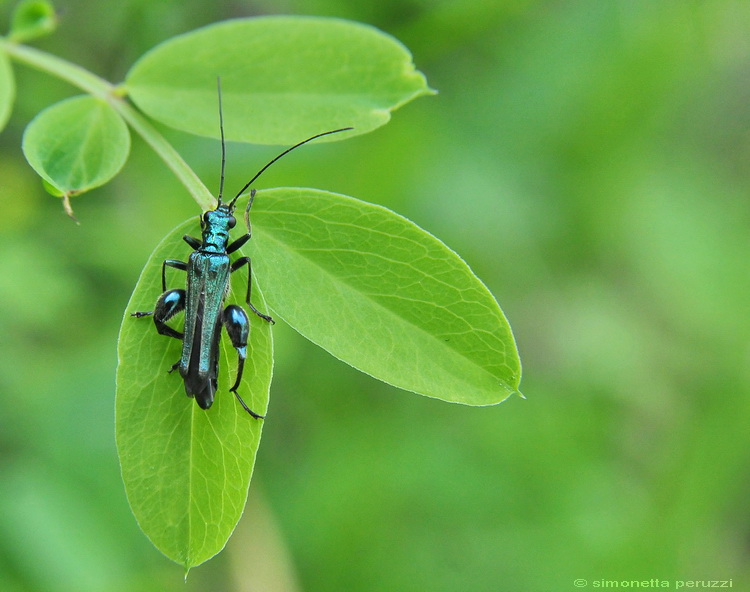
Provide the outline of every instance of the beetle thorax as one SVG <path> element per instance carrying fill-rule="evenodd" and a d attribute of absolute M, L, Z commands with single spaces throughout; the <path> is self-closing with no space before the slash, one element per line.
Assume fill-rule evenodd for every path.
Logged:
<path fill-rule="evenodd" d="M 202 250 L 214 252 L 225 252 L 229 241 L 229 230 L 235 226 L 236 222 L 231 210 L 226 204 L 221 204 L 216 209 L 205 212 L 201 220 L 202 230 Z"/>

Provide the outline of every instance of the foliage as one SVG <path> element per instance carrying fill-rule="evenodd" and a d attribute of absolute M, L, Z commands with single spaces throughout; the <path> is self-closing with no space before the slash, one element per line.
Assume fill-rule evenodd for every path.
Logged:
<path fill-rule="evenodd" d="M 550 2 L 289 0 L 148 2 L 66 0 L 56 34 L 33 42 L 36 47 L 74 60 L 111 81 L 123 81 L 135 60 L 164 39 L 228 18 L 277 13 L 334 16 L 372 24 L 405 42 L 439 96 L 407 104 L 375 133 L 298 151 L 264 173 L 260 187 L 312 186 L 382 204 L 435 233 L 462 256 L 502 304 L 523 354 L 525 402 L 515 397 L 500 406 L 477 408 L 408 395 L 343 364 L 289 328 L 280 318 L 273 327 L 275 364 L 272 395 L 246 509 L 225 550 L 182 580 L 182 567 L 162 557 L 136 526 L 124 493 L 112 433 L 115 342 L 130 294 L 155 245 L 181 221 L 200 213 L 182 185 L 134 131 L 129 162 L 110 183 L 72 200 L 81 226 L 68 223 L 58 201 L 47 197 L 20 150 L 24 127 L 45 107 L 82 92 L 13 61 L 17 85 L 14 111 L 0 139 L 0 402 L 0 589 L 14 592 L 243 590 L 253 586 L 270 591 L 488 590 L 541 592 L 572 589 L 574 580 L 645 581 L 656 578 L 731 580 L 738 591 L 750 577 L 746 551 L 750 381 L 746 362 L 750 181 L 746 167 L 750 5 L 745 2 L 681 2 L 634 0 Z M 157 127 L 215 194 L 219 183 L 219 142 Z M 227 188 L 238 189 L 281 149 L 228 143 Z M 11 2 L 4 2 L 0 21 L 9 23 Z M 134 321 L 143 336 L 152 334 L 144 319 Z M 177 359 L 170 350 L 160 372 Z"/>
<path fill-rule="evenodd" d="M 266 17 L 222 22 L 166 41 L 144 55 L 130 70 L 125 82 L 129 95 L 144 113 L 172 127 L 200 135 L 217 137 L 215 80 L 220 75 L 224 84 L 223 102 L 228 126 L 227 139 L 265 144 L 290 144 L 325 130 L 352 127 L 354 135 L 366 133 L 386 123 L 392 110 L 414 98 L 430 92 L 421 73 L 415 71 L 408 50 L 394 39 L 368 26 L 336 19 Z"/>
<path fill-rule="evenodd" d="M 6 55 L 76 83 L 93 95 L 65 100 L 44 110 L 28 125 L 23 142 L 24 155 L 54 195 L 61 195 L 67 213 L 73 218 L 69 198 L 104 184 L 120 171 L 131 149 L 127 121 L 180 175 L 201 205 L 204 189 L 197 177 L 148 122 L 123 99 L 126 94 L 145 113 L 162 123 L 198 134 L 215 135 L 215 118 L 207 116 L 217 80 L 222 80 L 226 119 L 245 123 L 230 127 L 230 137 L 263 143 L 283 142 L 323 129 L 350 125 L 350 135 L 368 132 L 390 120 L 390 111 L 429 90 L 403 45 L 373 28 L 336 19 L 281 17 L 227 21 L 164 42 L 137 61 L 118 89 L 74 65 L 15 43 L 48 31 L 45 16 L 54 12 L 26 2 L 18 8 L 10 37 L 0 48 Z M 420 228 L 387 210 L 350 198 L 311 190 L 284 191 L 259 195 L 260 213 L 256 239 L 260 261 L 259 285 L 268 289 L 270 310 L 339 358 L 386 382 L 421 394 L 474 406 L 498 403 L 517 391 L 521 367 L 509 326 L 491 294 L 455 254 Z M 119 339 L 116 425 L 118 449 L 129 502 L 142 529 L 160 550 L 188 570 L 221 551 L 241 516 L 260 438 L 260 426 L 228 401 L 204 414 L 179 396 L 178 381 L 164 374 L 166 353 L 177 349 L 153 333 L 146 337 L 128 313 L 149 308 L 147 296 L 154 297 L 159 270 L 191 223 L 187 222 L 164 239 L 146 267 L 128 306 Z M 240 384 L 260 412 L 267 408 L 272 371 L 272 345 L 268 328 L 252 330 L 249 370 Z M 228 390 L 228 344 L 223 342 L 221 386 Z"/>

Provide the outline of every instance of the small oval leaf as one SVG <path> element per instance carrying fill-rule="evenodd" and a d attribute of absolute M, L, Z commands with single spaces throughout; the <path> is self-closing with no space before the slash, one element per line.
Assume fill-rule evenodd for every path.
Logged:
<path fill-rule="evenodd" d="M 142 530 L 161 552 L 187 569 L 204 562 L 223 548 L 242 514 L 263 424 L 246 413 L 229 390 L 234 381 L 237 365 L 237 354 L 226 335 L 222 335 L 218 391 L 213 406 L 205 411 L 186 395 L 180 373 L 167 371 L 181 357 L 182 341 L 157 334 L 151 316 L 139 318 L 129 316 L 135 311 L 151 311 L 161 291 L 161 267 L 163 259 L 187 257 L 190 250 L 180 237 L 200 231 L 193 219 L 180 225 L 157 246 L 144 269 L 127 307 L 119 337 L 116 406 L 116 438 L 123 479 L 131 508 Z M 249 313 L 251 326 L 248 355 L 239 392 L 250 408 L 261 414 L 266 413 L 272 370 L 272 340 L 268 323 Z M 225 303 L 243 304 L 247 277 L 242 270 Z M 186 279 L 183 272 L 167 268 L 168 287 L 184 287 Z M 258 284 L 253 282 L 253 302 L 259 309 L 266 309 Z M 175 326 L 181 328 L 181 313 Z"/>
<path fill-rule="evenodd" d="M 130 146 L 130 136 L 126 125 L 119 115 L 106 101 L 89 96 L 79 96 L 58 103 L 49 107 L 36 116 L 26 128 L 23 139 L 23 151 L 28 162 L 43 179 L 63 193 L 81 193 L 104 184 L 118 173 L 126 161 Z"/>
<path fill-rule="evenodd" d="M 10 61 L 6 53 L 0 50 L 0 131 L 3 130 L 11 114 L 15 96 L 15 81 Z"/>
<path fill-rule="evenodd" d="M 366 133 L 386 123 L 392 110 L 418 96 L 431 93 L 422 74 L 415 70 L 409 51 L 394 38 L 368 26 L 335 18 L 273 16 L 232 20 L 208 26 L 166 41 L 143 56 L 127 74 L 126 85 L 131 98 L 141 110 L 164 124 L 196 134 L 212 137 L 219 137 L 217 106 L 217 77 L 221 77 L 227 139 L 264 144 L 289 144 L 323 131 L 353 126 L 355 131 L 326 139 L 337 140 L 350 135 Z"/>
<path fill-rule="evenodd" d="M 57 26 L 57 18 L 53 5 L 49 2 L 42 0 L 25 0 L 16 5 L 11 22 L 10 39 L 15 42 L 26 42 L 53 33 Z"/>
<path fill-rule="evenodd" d="M 461 258 L 433 236 L 392 211 L 348 197 L 312 189 L 284 188 L 258 192 L 252 212 L 253 230 L 253 271 L 264 287 L 264 294 L 273 314 L 285 320 L 299 332 L 340 359 L 378 379 L 407 390 L 448 401 L 474 405 L 496 404 L 517 391 L 521 375 L 520 362 L 511 329 L 493 296 Z"/>

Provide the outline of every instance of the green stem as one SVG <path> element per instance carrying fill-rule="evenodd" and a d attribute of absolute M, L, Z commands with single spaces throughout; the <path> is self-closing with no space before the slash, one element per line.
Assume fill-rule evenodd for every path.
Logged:
<path fill-rule="evenodd" d="M 120 88 L 77 65 L 37 49 L 11 42 L 0 36 L 0 49 L 19 62 L 62 79 L 94 96 L 108 101 L 130 126 L 137 133 L 145 140 L 175 174 L 203 210 L 215 208 L 216 200 L 198 177 L 169 142 L 152 126 L 150 122 L 123 97 Z"/>
<path fill-rule="evenodd" d="M 198 177 L 169 142 L 160 134 L 156 130 L 146 118 L 123 98 L 110 96 L 108 100 L 126 121 L 152 148 L 161 158 L 188 190 L 203 211 L 216 208 L 216 200 Z"/>

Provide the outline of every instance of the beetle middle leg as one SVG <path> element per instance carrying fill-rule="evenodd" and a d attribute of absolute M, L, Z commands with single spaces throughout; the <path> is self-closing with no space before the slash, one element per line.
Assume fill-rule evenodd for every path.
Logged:
<path fill-rule="evenodd" d="M 164 293 L 166 290 L 166 267 L 171 267 L 183 271 L 187 271 L 187 263 L 179 260 L 169 259 L 165 259 L 162 264 L 162 289 Z M 191 237 L 185 236 L 184 239 L 198 240 Z"/>
<path fill-rule="evenodd" d="M 153 315 L 154 322 L 156 329 L 159 334 L 181 340 L 184 338 L 184 333 L 174 329 L 166 324 L 170 319 L 185 308 L 186 302 L 186 293 L 184 289 L 178 289 L 166 290 L 166 267 L 172 267 L 183 271 L 187 271 L 187 263 L 178 260 L 168 259 L 163 261 L 162 266 L 162 286 L 163 292 L 156 303 L 154 311 L 138 312 L 131 313 L 131 316 L 138 318 Z M 169 373 L 173 372 L 179 364 L 179 361 L 170 368 Z"/>
<path fill-rule="evenodd" d="M 166 267 L 170 267 L 187 272 L 187 263 L 179 260 L 167 259 L 162 262 L 162 286 L 163 292 L 157 301 L 154 311 L 140 312 L 131 313 L 131 316 L 138 318 L 153 315 L 157 333 L 178 339 L 183 339 L 184 334 L 172 328 L 166 324 L 168 320 L 178 313 L 185 309 L 186 301 L 186 295 L 185 290 L 181 289 L 166 290 Z"/>

